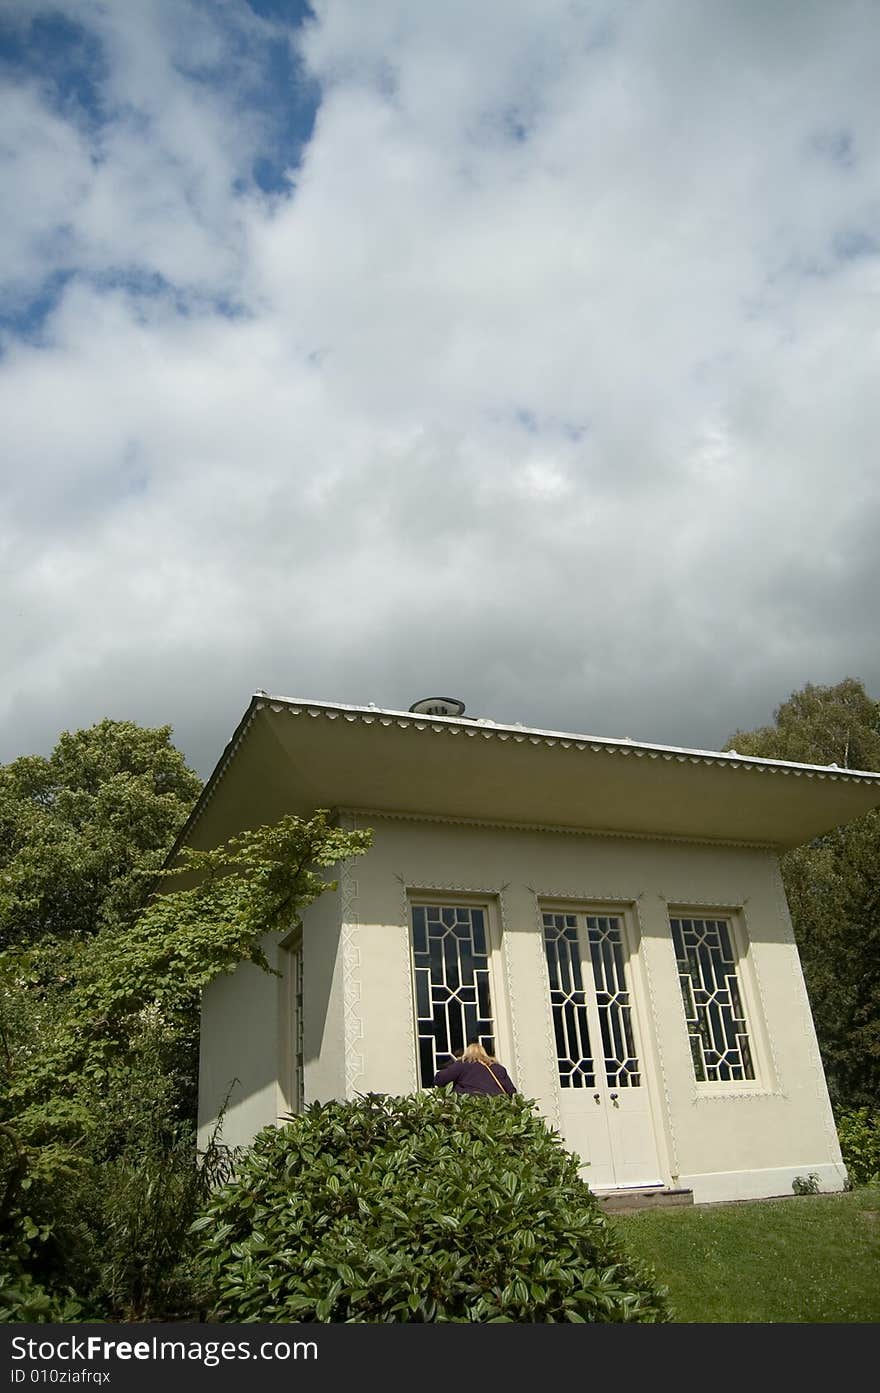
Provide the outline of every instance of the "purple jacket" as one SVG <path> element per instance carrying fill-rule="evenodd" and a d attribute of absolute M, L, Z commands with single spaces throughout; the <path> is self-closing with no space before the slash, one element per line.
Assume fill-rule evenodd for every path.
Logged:
<path fill-rule="evenodd" d="M 517 1091 L 504 1067 L 495 1061 L 491 1064 L 491 1074 L 488 1067 L 478 1061 L 465 1061 L 456 1059 L 437 1072 L 434 1082 L 437 1087 L 453 1083 L 455 1093 L 468 1094 L 497 1095 L 502 1091 L 512 1095 Z M 496 1076 L 502 1087 L 495 1080 L 492 1075 Z"/>

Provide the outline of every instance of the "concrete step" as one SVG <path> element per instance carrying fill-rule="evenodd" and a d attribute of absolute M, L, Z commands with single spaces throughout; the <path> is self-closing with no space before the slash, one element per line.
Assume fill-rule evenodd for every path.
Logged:
<path fill-rule="evenodd" d="M 660 1187 L 646 1187 L 594 1192 L 603 1210 L 609 1213 L 626 1213 L 638 1210 L 693 1205 L 693 1191 L 689 1189 L 671 1189 Z"/>

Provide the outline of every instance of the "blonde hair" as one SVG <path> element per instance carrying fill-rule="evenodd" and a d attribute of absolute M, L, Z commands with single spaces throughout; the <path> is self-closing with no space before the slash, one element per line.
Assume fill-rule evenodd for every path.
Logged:
<path fill-rule="evenodd" d="M 462 1060 L 468 1062 L 480 1062 L 486 1064 L 491 1064 L 497 1062 L 494 1057 L 487 1052 L 479 1042 L 474 1042 L 467 1045 L 461 1056 Z"/>

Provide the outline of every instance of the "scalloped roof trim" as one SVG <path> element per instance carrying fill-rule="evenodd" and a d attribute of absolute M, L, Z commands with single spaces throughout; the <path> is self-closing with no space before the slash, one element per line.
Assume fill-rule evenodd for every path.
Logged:
<path fill-rule="evenodd" d="M 635 741 L 628 738 L 597 737 L 580 734 L 496 723 L 483 718 L 433 716 L 429 719 L 406 712 L 307 700 L 259 692 L 254 695 L 254 711 L 267 708 L 277 712 L 286 711 L 291 715 L 383 725 L 456 736 L 477 737 L 567 749 L 657 759 L 673 762 L 737 767 L 745 770 L 832 780 L 880 783 L 880 772 L 842 769 L 835 765 L 819 766 L 738 754 L 734 752 L 710 751 Z"/>

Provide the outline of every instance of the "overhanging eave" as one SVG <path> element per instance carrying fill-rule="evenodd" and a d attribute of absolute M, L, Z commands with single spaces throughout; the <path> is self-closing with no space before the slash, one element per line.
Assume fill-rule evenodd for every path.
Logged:
<path fill-rule="evenodd" d="M 380 812 L 563 828 L 590 832 L 761 844 L 781 848 L 797 846 L 880 805 L 880 774 L 756 759 L 729 753 L 680 749 L 449 718 L 425 718 L 406 713 L 262 696 L 255 696 L 180 839 L 207 846 L 243 827 L 273 821 L 287 811 L 305 815 L 317 807 L 363 808 Z"/>

